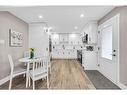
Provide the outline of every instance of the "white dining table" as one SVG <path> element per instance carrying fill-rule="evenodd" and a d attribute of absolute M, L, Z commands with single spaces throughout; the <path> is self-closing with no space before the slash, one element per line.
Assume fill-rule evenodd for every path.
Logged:
<path fill-rule="evenodd" d="M 38 57 L 30 59 L 29 57 L 27 57 L 19 59 L 19 62 L 26 63 L 27 67 L 26 78 L 26 89 L 28 86 L 28 82 L 30 87 L 30 84 L 29 81 L 30 83 L 29 78 L 29 74 L 30 64 L 32 64 L 34 62 L 40 61 L 38 60 L 45 58 L 43 57 Z"/>

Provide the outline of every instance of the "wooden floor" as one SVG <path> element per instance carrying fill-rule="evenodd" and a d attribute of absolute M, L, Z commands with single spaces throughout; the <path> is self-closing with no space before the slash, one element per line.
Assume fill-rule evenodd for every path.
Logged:
<path fill-rule="evenodd" d="M 50 84 L 50 88 L 48 89 L 95 89 L 94 85 L 91 82 L 88 78 L 80 65 L 77 60 L 53 60 L 52 63 L 52 72 L 49 78 Z M 13 82 L 12 89 L 32 89 L 32 85 L 30 86 L 31 87 L 25 88 L 25 77 L 24 79 L 21 75 L 20 77 L 17 77 L 13 79 Z M 36 81 L 35 86 L 36 84 L 36 89 L 47 89 L 46 86 L 46 80 L 38 80 L 40 81 Z M 8 86 L 9 82 L 8 82 L 4 84 L 0 87 L 0 89 L 8 89 Z"/>

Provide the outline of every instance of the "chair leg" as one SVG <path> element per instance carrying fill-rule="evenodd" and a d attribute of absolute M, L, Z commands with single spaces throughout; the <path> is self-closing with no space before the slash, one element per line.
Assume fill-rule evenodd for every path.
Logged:
<path fill-rule="evenodd" d="M 28 86 L 28 76 L 26 76 L 26 89 Z"/>
<path fill-rule="evenodd" d="M 31 84 L 31 80 L 29 76 L 29 88 Z"/>
<path fill-rule="evenodd" d="M 49 88 L 49 79 L 47 74 L 47 88 Z"/>
<path fill-rule="evenodd" d="M 35 83 L 33 79 L 33 91 L 35 88 Z"/>
<path fill-rule="evenodd" d="M 27 75 L 23 74 L 23 78 L 24 77 Z"/>
<path fill-rule="evenodd" d="M 9 86 L 9 90 L 11 90 L 12 84 L 12 78 L 10 78 Z"/>
<path fill-rule="evenodd" d="M 50 75 L 51 73 L 51 65 L 50 67 Z"/>

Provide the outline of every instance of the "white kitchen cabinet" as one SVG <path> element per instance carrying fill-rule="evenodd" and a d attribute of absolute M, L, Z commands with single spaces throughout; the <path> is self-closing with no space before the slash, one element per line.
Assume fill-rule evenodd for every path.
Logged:
<path fill-rule="evenodd" d="M 82 65 L 84 68 L 84 70 L 97 70 L 97 53 L 94 51 L 87 51 L 85 50 L 81 53 L 83 53 L 82 58 Z"/>
<path fill-rule="evenodd" d="M 59 43 L 59 34 L 52 34 L 51 39 L 53 45 L 58 45 Z"/>
<path fill-rule="evenodd" d="M 68 43 L 68 34 L 59 34 L 60 39 L 59 37 L 59 39 L 61 43 Z"/>
<path fill-rule="evenodd" d="M 80 34 L 69 34 L 69 44 L 74 45 L 82 45 L 82 38 Z"/>
<path fill-rule="evenodd" d="M 83 45 L 82 46 L 81 34 L 65 34 L 59 33 L 57 34 L 53 34 L 52 37 L 52 58 L 55 59 L 76 59 L 77 57 L 77 50 L 82 49 Z"/>
<path fill-rule="evenodd" d="M 59 49 L 61 50 L 53 50 L 52 53 L 52 58 L 55 59 L 76 59 L 77 57 L 77 50 L 71 50 L 73 49 L 67 50 Z"/>
<path fill-rule="evenodd" d="M 97 22 L 93 21 L 92 21 L 88 23 L 84 28 L 82 32 L 84 33 L 84 31 L 87 35 L 88 33 L 88 44 L 97 44 L 97 26 L 98 28 Z"/>

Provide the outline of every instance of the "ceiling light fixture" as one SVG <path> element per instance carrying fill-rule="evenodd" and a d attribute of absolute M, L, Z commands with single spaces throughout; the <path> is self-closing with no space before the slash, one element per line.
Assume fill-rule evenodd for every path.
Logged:
<path fill-rule="evenodd" d="M 39 15 L 40 20 L 42 18 L 44 17 L 41 15 Z"/>
<path fill-rule="evenodd" d="M 77 26 L 74 27 L 77 31 L 78 27 Z"/>
<path fill-rule="evenodd" d="M 81 13 L 80 18 L 83 18 L 84 16 L 84 14 L 82 14 Z"/>

